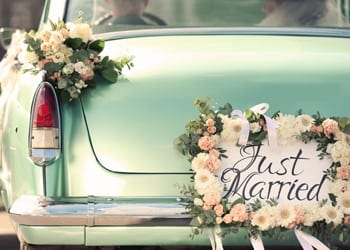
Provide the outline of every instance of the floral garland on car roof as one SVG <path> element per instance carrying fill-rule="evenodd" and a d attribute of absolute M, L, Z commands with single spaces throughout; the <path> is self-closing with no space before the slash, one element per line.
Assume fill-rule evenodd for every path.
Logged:
<path fill-rule="evenodd" d="M 186 206 L 188 213 L 192 218 L 193 236 L 199 234 L 203 229 L 216 228 L 214 234 L 211 238 L 223 237 L 229 233 L 237 233 L 239 229 L 245 228 L 250 238 L 255 249 L 263 249 L 260 236 L 274 237 L 282 240 L 287 232 L 294 229 L 300 242 L 299 236 L 307 239 L 313 236 L 321 240 L 317 242 L 319 249 L 327 249 L 323 242 L 330 246 L 332 237 L 345 244 L 350 243 L 350 118 L 324 118 L 318 113 L 312 116 L 299 112 L 297 116 L 278 113 L 274 114 L 271 119 L 248 108 L 242 116 L 236 116 L 230 103 L 214 109 L 211 105 L 212 99 L 196 99 L 194 105 L 198 108 L 200 115 L 198 119 L 190 121 L 186 125 L 187 132 L 176 138 L 175 143 L 179 151 L 186 156 L 191 163 L 192 169 L 192 185 L 181 186 L 181 192 L 188 202 Z M 316 140 L 320 159 L 330 156 L 332 164 L 324 173 L 332 185 L 329 191 L 329 198 L 318 202 L 302 204 L 284 204 L 275 199 L 268 199 L 264 201 L 258 199 L 250 204 L 241 198 L 231 201 L 223 197 L 224 185 L 220 182 L 218 174 L 223 159 L 227 158 L 225 149 L 220 147 L 220 142 L 238 142 L 243 132 L 244 120 L 248 122 L 248 133 L 247 142 L 259 146 L 269 135 L 268 126 L 268 118 L 276 124 L 275 132 L 280 146 L 300 141 L 307 143 L 312 140 Z M 218 243 L 212 242 L 213 249 L 222 249 L 222 247 L 215 247 Z M 253 243 L 258 238 L 260 243 Z M 305 237 L 304 231 L 308 233 Z"/>
<path fill-rule="evenodd" d="M 18 60 L 22 65 L 22 69 L 34 73 L 45 72 L 46 80 L 52 83 L 55 88 L 60 94 L 62 100 L 67 101 L 71 101 L 79 97 L 83 90 L 89 86 L 95 86 L 97 80 L 102 78 L 108 82 L 115 83 L 126 65 L 129 69 L 133 66 L 132 57 L 127 55 L 121 57 L 117 60 L 112 60 L 107 56 L 101 57 L 100 54 L 104 48 L 105 44 L 103 40 L 93 40 L 91 27 L 86 23 L 82 23 L 82 18 L 80 15 L 75 22 L 66 24 L 62 20 L 56 23 L 50 22 L 50 29 L 45 29 L 37 32 L 31 31 L 25 34 L 24 42 L 25 47 L 19 55 Z"/>

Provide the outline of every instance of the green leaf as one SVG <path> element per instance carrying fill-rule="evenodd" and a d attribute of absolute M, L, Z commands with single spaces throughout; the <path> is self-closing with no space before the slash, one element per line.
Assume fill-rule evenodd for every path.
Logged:
<path fill-rule="evenodd" d="M 89 52 L 85 50 L 77 50 L 79 51 L 74 51 L 72 55 L 70 56 L 70 60 L 74 63 L 81 61 L 84 61 L 89 58 Z"/>
<path fill-rule="evenodd" d="M 102 40 L 96 40 L 92 42 L 89 46 L 90 49 L 98 52 L 98 53 L 102 52 L 103 48 L 104 50 L 105 42 Z"/>
<path fill-rule="evenodd" d="M 105 69 L 101 71 L 101 76 L 107 80 L 108 81 L 112 83 L 116 82 L 118 77 L 118 72 L 113 69 L 109 68 Z"/>
<path fill-rule="evenodd" d="M 69 92 L 66 90 L 62 90 L 61 93 L 61 100 L 66 103 L 69 103 L 71 101 L 71 97 Z"/>
<path fill-rule="evenodd" d="M 43 68 L 45 70 L 49 73 L 53 73 L 59 71 L 63 66 L 64 65 L 52 62 L 49 62 L 45 64 Z"/>
<path fill-rule="evenodd" d="M 67 38 L 64 43 L 66 45 L 69 47 L 70 47 L 74 50 L 80 49 L 83 44 L 83 42 L 81 38 Z"/>

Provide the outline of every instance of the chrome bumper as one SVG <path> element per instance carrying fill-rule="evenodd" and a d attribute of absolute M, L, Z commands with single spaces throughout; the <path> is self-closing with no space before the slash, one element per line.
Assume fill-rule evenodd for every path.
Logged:
<path fill-rule="evenodd" d="M 90 227 L 97 226 L 188 226 L 190 221 L 190 217 L 184 213 L 186 212 L 184 204 L 181 204 L 181 199 L 175 198 L 154 198 L 150 197 L 134 198 L 92 197 L 94 196 L 84 197 L 52 198 L 28 195 L 23 195 L 14 202 L 9 211 L 10 218 L 17 223 L 22 225 L 37 226 L 86 226 Z"/>

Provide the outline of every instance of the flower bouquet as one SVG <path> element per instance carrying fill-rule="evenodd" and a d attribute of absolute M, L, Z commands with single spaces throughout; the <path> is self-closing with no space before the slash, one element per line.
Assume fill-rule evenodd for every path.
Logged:
<path fill-rule="evenodd" d="M 61 21 L 54 23 L 50 21 L 50 29 L 42 30 L 37 32 L 31 31 L 25 34 L 24 42 L 25 47 L 19 55 L 19 60 L 24 70 L 34 73 L 38 73 L 44 70 L 46 79 L 53 84 L 55 88 L 61 95 L 62 101 L 71 101 L 79 97 L 83 89 L 96 84 L 96 79 L 102 78 L 111 83 L 116 82 L 118 77 L 125 66 L 129 68 L 133 66 L 132 57 L 128 56 L 121 57 L 118 61 L 112 60 L 107 56 L 101 58 L 100 54 L 104 48 L 105 44 L 103 40 L 93 40 L 91 27 L 87 23 L 83 23 L 81 16 L 73 23 L 65 23 Z"/>
<path fill-rule="evenodd" d="M 318 113 L 314 115 L 302 114 L 300 110 L 297 115 L 290 115 L 277 112 L 271 118 L 248 109 L 240 114 L 228 103 L 221 107 L 214 107 L 213 99 L 196 99 L 194 103 L 200 113 L 198 118 L 187 123 L 185 133 L 176 138 L 175 143 L 179 151 L 188 158 L 191 163 L 191 184 L 180 187 L 181 193 L 187 201 L 186 205 L 187 211 L 192 219 L 190 223 L 193 228 L 192 237 L 200 233 L 201 229 L 220 228 L 219 236 L 222 237 L 229 233 L 236 233 L 243 228 L 253 240 L 262 236 L 273 237 L 277 239 L 284 239 L 288 234 L 290 230 L 295 230 L 298 237 L 306 232 L 323 241 L 328 245 L 332 245 L 334 238 L 342 244 L 349 244 L 350 234 L 350 118 L 344 117 L 337 117 L 325 118 Z M 294 174 L 286 175 L 285 173 L 269 172 L 274 163 L 262 151 L 254 155 L 245 150 L 255 148 L 260 148 L 274 131 L 278 148 L 302 142 L 300 145 L 316 142 L 316 158 L 327 160 L 325 164 L 327 168 L 321 174 L 322 178 L 328 180 L 325 190 L 328 195 L 323 199 L 297 199 L 288 197 L 283 200 L 267 197 L 263 193 L 263 184 L 269 182 L 269 190 L 277 183 L 285 183 L 281 181 L 285 174 L 291 181 Z M 300 168 L 300 173 L 306 171 L 306 167 L 313 168 L 313 173 L 317 173 L 320 161 L 317 161 L 316 167 L 307 163 Z M 232 153 L 233 148 L 240 148 L 234 159 L 227 161 L 228 155 Z M 265 182 L 254 179 L 258 175 L 266 176 Z M 241 145 L 240 140 L 246 131 L 246 142 Z M 278 182 L 270 182 L 270 178 L 277 174 Z M 297 179 L 292 186 L 302 178 L 300 174 L 294 173 Z M 277 154 L 277 148 L 269 152 Z M 250 187 L 248 183 L 250 179 L 254 180 Z M 262 161 L 246 160 L 258 158 Z M 268 162 L 267 167 L 263 167 L 264 162 Z M 303 183 L 301 187 L 305 187 L 309 184 Z M 237 197 L 232 195 L 232 189 Z M 319 244 L 323 246 L 319 241 L 313 240 Z M 248 197 L 246 190 L 250 192 Z"/>

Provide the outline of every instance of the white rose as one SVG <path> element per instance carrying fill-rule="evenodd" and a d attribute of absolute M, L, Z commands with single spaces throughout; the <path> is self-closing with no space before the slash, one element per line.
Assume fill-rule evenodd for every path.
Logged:
<path fill-rule="evenodd" d="M 71 38 L 81 38 L 85 43 L 91 40 L 92 35 L 92 31 L 89 25 L 85 23 L 79 23 L 77 24 L 69 24 L 69 34 Z"/>
<path fill-rule="evenodd" d="M 254 123 L 250 123 L 250 130 L 252 133 L 256 133 L 261 131 L 261 127 L 259 123 L 257 122 L 252 122 Z"/>
<path fill-rule="evenodd" d="M 24 50 L 19 56 L 19 60 L 23 63 L 28 64 L 26 63 L 30 64 L 34 64 L 37 63 L 39 59 L 38 55 L 34 52 L 29 52 L 31 51 Z"/>
<path fill-rule="evenodd" d="M 338 179 L 331 183 L 330 184 L 330 192 L 336 196 L 338 196 L 344 192 L 350 191 L 350 181 L 342 180 Z"/>
<path fill-rule="evenodd" d="M 58 81 L 58 87 L 59 89 L 63 89 L 67 87 L 68 85 L 68 84 L 67 80 L 63 79 L 62 79 Z"/>
<path fill-rule="evenodd" d="M 78 81 L 80 82 L 75 83 L 75 87 L 76 86 L 78 90 L 84 88 L 86 88 L 88 86 L 84 81 L 80 80 Z"/>
<path fill-rule="evenodd" d="M 74 64 L 74 67 L 75 71 L 79 73 L 80 74 L 86 74 L 89 69 L 87 65 L 86 65 L 82 62 L 78 62 Z"/>
<path fill-rule="evenodd" d="M 69 63 L 65 65 L 62 70 L 63 74 L 68 75 L 72 74 L 74 71 L 74 65 L 73 63 Z"/>
<path fill-rule="evenodd" d="M 194 201 L 194 205 L 197 206 L 203 206 L 203 202 L 202 199 L 198 198 L 195 198 Z"/>
<path fill-rule="evenodd" d="M 59 52 L 56 53 L 50 57 L 52 59 L 54 63 L 63 63 L 65 59 L 65 57 L 63 53 Z"/>
<path fill-rule="evenodd" d="M 350 145 L 348 144 L 344 141 L 338 141 L 332 145 L 328 145 L 327 150 L 328 153 L 330 153 L 332 158 L 334 162 L 340 162 L 341 165 L 348 165 L 350 162 Z"/>
<path fill-rule="evenodd" d="M 277 131 L 278 140 L 281 145 L 284 145 L 294 143 L 297 141 L 297 137 L 300 133 L 297 123 L 296 119 L 293 115 L 289 115 L 279 114 L 278 118 L 276 119 L 277 121 L 277 126 L 276 133 Z"/>

